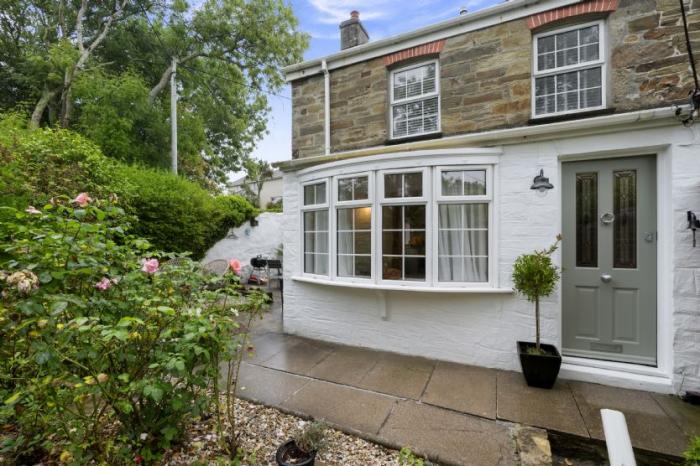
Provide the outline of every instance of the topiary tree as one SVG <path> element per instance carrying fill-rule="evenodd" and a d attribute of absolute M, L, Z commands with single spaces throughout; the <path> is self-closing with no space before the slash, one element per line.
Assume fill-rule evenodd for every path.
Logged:
<path fill-rule="evenodd" d="M 539 304 L 540 298 L 549 296 L 553 292 L 560 277 L 559 268 L 552 263 L 551 255 L 556 251 L 561 240 L 561 235 L 558 235 L 554 244 L 547 249 L 529 254 L 524 254 L 518 257 L 515 261 L 512 275 L 514 288 L 526 297 L 528 301 L 535 303 L 536 330 L 536 353 L 542 353 L 540 346 L 540 313 Z"/>

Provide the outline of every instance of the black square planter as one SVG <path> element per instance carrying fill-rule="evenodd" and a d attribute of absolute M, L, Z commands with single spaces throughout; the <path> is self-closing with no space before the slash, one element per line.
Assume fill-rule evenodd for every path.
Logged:
<path fill-rule="evenodd" d="M 562 359 L 560 354 L 555 346 L 548 344 L 541 344 L 540 347 L 549 354 L 540 355 L 527 353 L 527 349 L 535 347 L 536 343 L 518 341 L 517 343 L 519 356 L 522 370 L 528 386 L 551 389 L 555 383 L 561 366 Z"/>

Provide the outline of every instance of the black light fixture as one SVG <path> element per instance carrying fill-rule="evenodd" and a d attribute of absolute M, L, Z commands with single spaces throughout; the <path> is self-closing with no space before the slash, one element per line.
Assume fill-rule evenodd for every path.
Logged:
<path fill-rule="evenodd" d="M 536 190 L 542 196 L 546 195 L 547 191 L 552 189 L 555 187 L 549 182 L 549 178 L 544 176 L 543 168 L 540 171 L 538 175 L 534 177 L 531 187 L 532 190 Z"/>

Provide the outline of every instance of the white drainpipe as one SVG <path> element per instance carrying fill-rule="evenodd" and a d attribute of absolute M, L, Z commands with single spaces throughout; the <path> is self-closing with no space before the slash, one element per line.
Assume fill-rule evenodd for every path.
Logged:
<path fill-rule="evenodd" d="M 322 62 L 321 67 L 324 74 L 324 84 L 325 88 L 324 95 L 324 125 L 325 147 L 325 155 L 329 155 L 331 153 L 330 116 L 330 76 L 325 58 Z"/>

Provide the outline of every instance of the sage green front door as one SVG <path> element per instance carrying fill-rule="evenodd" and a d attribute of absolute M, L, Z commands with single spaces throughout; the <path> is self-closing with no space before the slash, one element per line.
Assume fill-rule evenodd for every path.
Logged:
<path fill-rule="evenodd" d="M 562 176 L 563 202 L 562 283 L 563 293 L 562 320 L 563 334 L 562 345 L 564 355 L 608 360 L 656 366 L 657 331 L 656 242 L 656 165 L 654 156 L 643 156 L 564 163 Z"/>

